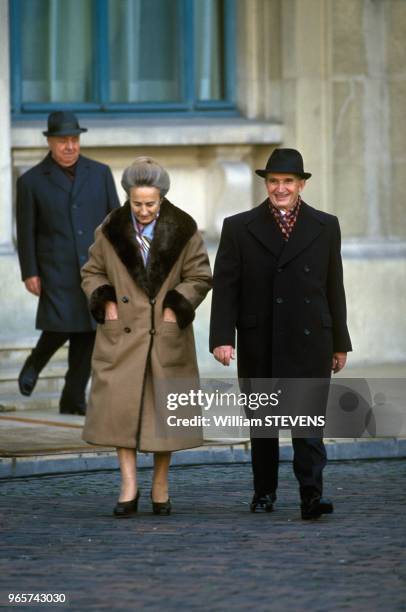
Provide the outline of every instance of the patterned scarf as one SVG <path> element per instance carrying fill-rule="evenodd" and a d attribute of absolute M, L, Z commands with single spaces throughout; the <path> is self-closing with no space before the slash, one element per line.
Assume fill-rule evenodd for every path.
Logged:
<path fill-rule="evenodd" d="M 159 215 L 150 223 L 147 225 L 140 224 L 131 210 L 131 214 L 136 235 L 136 239 L 138 244 L 145 268 L 148 262 L 151 243 L 153 239 L 154 235 L 155 226 Z"/>
<path fill-rule="evenodd" d="M 270 202 L 270 209 L 274 218 L 280 229 L 282 233 L 284 241 L 288 241 L 288 240 L 295 225 L 300 208 L 301 202 L 301 198 L 299 195 L 297 202 L 293 209 L 289 211 L 283 212 L 275 207 Z"/>

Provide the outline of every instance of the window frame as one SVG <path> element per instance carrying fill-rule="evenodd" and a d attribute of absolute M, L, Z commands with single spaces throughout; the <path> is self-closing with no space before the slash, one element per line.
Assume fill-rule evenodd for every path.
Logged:
<path fill-rule="evenodd" d="M 26 118 L 31 115 L 37 115 L 59 110 L 72 110 L 83 113 L 91 113 L 99 116 L 110 115 L 175 114 L 184 116 L 201 115 L 236 115 L 235 94 L 235 33 L 236 9 L 234 0 L 223 0 L 224 6 L 223 33 L 224 47 L 224 84 L 225 99 L 200 101 L 195 96 L 196 87 L 194 69 L 193 4 L 192 0 L 176 0 L 180 18 L 180 30 L 182 34 L 182 42 L 180 52 L 182 102 L 154 102 L 110 103 L 108 99 L 108 81 L 109 59 L 108 46 L 103 43 L 108 37 L 108 0 L 93 0 L 93 26 L 95 33 L 93 43 L 95 60 L 93 64 L 93 95 L 99 102 L 70 103 L 58 102 L 47 103 L 22 102 L 21 22 L 22 6 L 23 0 L 9 0 L 10 10 L 10 42 L 11 109 L 13 117 Z"/>

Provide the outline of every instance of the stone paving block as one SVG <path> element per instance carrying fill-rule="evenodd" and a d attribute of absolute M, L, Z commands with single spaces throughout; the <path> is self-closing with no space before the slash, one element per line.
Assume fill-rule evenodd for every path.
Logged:
<path fill-rule="evenodd" d="M 43 592 L 66 593 L 70 605 L 65 607 L 26 607 L 31 610 L 68 609 L 77 612 L 113 610 L 126 611 L 232 610 L 336 612 L 342 610 L 373 612 L 393 612 L 403 610 L 406 596 L 404 542 L 406 523 L 405 502 L 406 460 L 376 461 L 329 462 L 325 472 L 325 494 L 335 501 L 335 513 L 315 521 L 300 521 L 298 491 L 290 463 L 280 465 L 280 483 L 275 513 L 251 514 L 248 509 L 251 493 L 251 470 L 248 464 L 173 467 L 170 474 L 170 488 L 174 511 L 170 517 L 153 516 L 150 505 L 151 469 L 144 469 L 139 472 L 141 494 L 139 514 L 131 519 L 118 521 L 110 514 L 120 487 L 117 471 L 8 480 L 1 483 L 0 519 L 2 527 L 0 569 L 0 605 L 6 605 L 7 592 Z"/>

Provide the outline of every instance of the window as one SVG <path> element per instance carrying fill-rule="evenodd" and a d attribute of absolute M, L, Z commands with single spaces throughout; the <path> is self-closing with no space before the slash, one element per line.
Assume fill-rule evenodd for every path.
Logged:
<path fill-rule="evenodd" d="M 10 0 L 11 18 L 12 105 L 14 114 L 44 112 L 65 106 L 77 110 L 95 112 L 172 111 L 187 112 L 228 111 L 233 109 L 234 25 L 234 0 Z"/>

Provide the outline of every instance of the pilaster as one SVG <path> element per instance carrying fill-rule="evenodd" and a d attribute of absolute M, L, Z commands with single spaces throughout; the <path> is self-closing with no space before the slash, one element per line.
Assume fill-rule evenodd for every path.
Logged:
<path fill-rule="evenodd" d="M 0 149 L 0 254 L 9 252 L 13 249 L 12 238 L 12 211 L 13 207 L 12 194 L 11 136 L 10 133 L 10 82 L 9 59 L 9 31 L 8 0 L 0 0 L 0 140 L 1 144 Z"/>

